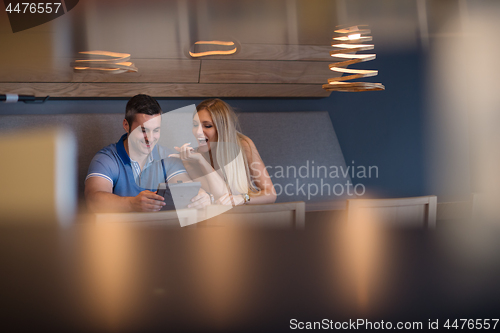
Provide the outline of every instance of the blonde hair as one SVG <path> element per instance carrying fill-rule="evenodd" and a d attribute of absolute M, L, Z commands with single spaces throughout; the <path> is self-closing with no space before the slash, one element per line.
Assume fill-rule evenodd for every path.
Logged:
<path fill-rule="evenodd" d="M 247 157 L 243 148 L 242 142 L 249 139 L 241 133 L 237 117 L 233 109 L 226 103 L 219 99 L 207 99 L 199 104 L 196 108 L 198 112 L 202 110 L 207 110 L 210 114 L 218 135 L 218 144 L 215 158 L 222 172 L 226 182 L 233 192 L 235 190 L 241 193 L 248 193 L 249 191 L 257 192 L 258 190 L 253 183 L 251 177 Z"/>

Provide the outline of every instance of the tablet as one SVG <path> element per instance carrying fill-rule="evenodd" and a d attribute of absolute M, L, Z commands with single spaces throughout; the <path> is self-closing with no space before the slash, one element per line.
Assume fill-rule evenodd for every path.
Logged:
<path fill-rule="evenodd" d="M 201 187 L 201 182 L 188 182 L 190 183 L 185 183 L 167 184 L 176 209 L 181 209 L 186 208 L 191 203 L 191 199 L 197 195 L 198 195 L 199 191 Z M 164 188 L 163 184 L 161 188 Z"/>
<path fill-rule="evenodd" d="M 156 193 L 161 196 L 164 197 L 164 201 L 166 205 L 161 208 L 160 211 L 162 211 L 175 210 L 175 206 L 173 201 L 172 198 L 168 184 L 164 183 L 160 183 L 159 185 Z"/>
<path fill-rule="evenodd" d="M 165 198 L 165 195 L 169 194 L 168 187 L 166 183 L 161 183 L 158 185 L 157 194 Z"/>

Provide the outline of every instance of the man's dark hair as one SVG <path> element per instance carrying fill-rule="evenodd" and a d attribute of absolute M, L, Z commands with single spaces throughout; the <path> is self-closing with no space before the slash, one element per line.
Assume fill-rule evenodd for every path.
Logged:
<path fill-rule="evenodd" d="M 154 115 L 161 114 L 161 109 L 159 103 L 155 99 L 148 95 L 142 94 L 138 94 L 131 98 L 128 102 L 126 106 L 125 118 L 126 119 L 130 127 L 135 119 L 135 115 L 138 114 Z"/>

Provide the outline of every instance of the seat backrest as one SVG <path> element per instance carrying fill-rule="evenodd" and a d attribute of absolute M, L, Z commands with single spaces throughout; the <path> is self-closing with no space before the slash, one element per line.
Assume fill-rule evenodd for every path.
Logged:
<path fill-rule="evenodd" d="M 338 140 L 328 112 L 245 112 L 238 114 L 243 133 L 249 136 L 255 143 L 271 177 L 278 195 L 277 202 L 306 201 L 309 210 L 314 204 L 329 209 L 333 208 L 330 203 L 338 204 L 338 208 L 343 209 L 345 205 L 345 200 L 354 197 L 348 195 L 348 183 L 352 183 L 351 176 L 355 167 L 351 162 L 346 163 Z"/>
<path fill-rule="evenodd" d="M 434 228 L 436 224 L 437 196 L 423 196 L 421 197 L 395 198 L 391 199 L 353 199 L 347 200 L 347 218 L 349 223 L 356 222 L 367 222 L 372 221 L 385 224 L 407 227 L 423 227 Z"/>
<path fill-rule="evenodd" d="M 291 202 L 286 203 L 255 205 L 245 205 L 232 208 L 230 206 L 212 205 L 200 210 L 192 209 L 185 209 L 159 212 L 145 213 L 106 213 L 94 214 L 96 224 L 107 224 L 111 223 L 126 224 L 142 226 L 164 226 L 179 227 L 194 224 L 201 226 L 225 226 L 229 227 L 234 226 L 238 227 L 242 226 L 282 228 L 303 228 L 305 223 L 305 202 Z"/>
<path fill-rule="evenodd" d="M 225 206 L 217 206 L 219 205 L 208 206 L 206 210 L 207 216 L 213 216 L 213 217 L 199 223 L 198 226 L 241 226 L 260 227 L 283 228 L 303 228 L 305 223 L 305 202 L 290 202 L 286 203 L 280 203 L 257 205 L 247 205 L 237 206 L 228 210 Z"/>
<path fill-rule="evenodd" d="M 196 223 L 197 219 L 197 209 L 183 209 L 177 211 L 173 210 L 169 211 L 155 212 L 116 213 L 103 213 L 95 214 L 95 222 L 98 224 L 109 224 L 111 223 L 126 224 L 141 226 L 157 226 L 180 227 Z"/>
<path fill-rule="evenodd" d="M 254 141 L 272 179 L 278 195 L 277 202 L 305 201 L 308 205 L 328 203 L 328 210 L 333 202 L 343 209 L 345 205 L 345 199 L 352 197 L 347 195 L 347 182 L 351 182 L 351 177 L 354 166 L 350 164 L 346 166 L 342 151 L 329 116 L 328 112 L 242 112 L 238 115 L 243 133 Z M 123 112 L 111 114 L 107 113 L 30 115 L 9 115 L 1 116 L 0 129 L 17 129 L 29 127 L 40 127 L 64 126 L 73 132 L 77 140 L 78 150 L 78 179 L 79 197 L 83 200 L 84 182 L 91 160 L 98 151 L 109 144 L 116 143 L 125 132 L 122 126 Z M 188 128 L 186 140 L 192 141 L 191 128 Z M 107 110 L 95 110 L 103 112 Z"/>

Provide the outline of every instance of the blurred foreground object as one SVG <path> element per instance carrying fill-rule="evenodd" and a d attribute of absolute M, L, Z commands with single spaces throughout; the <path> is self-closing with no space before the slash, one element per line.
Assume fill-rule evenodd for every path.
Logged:
<path fill-rule="evenodd" d="M 354 26 L 349 28 L 334 30 L 339 36 L 333 38 L 332 46 L 337 50 L 330 51 L 330 55 L 335 58 L 342 60 L 329 65 L 330 70 L 341 73 L 346 73 L 347 75 L 328 79 L 328 84 L 323 85 L 323 89 L 330 91 L 338 91 L 355 92 L 366 91 L 385 90 L 385 88 L 381 83 L 361 82 L 342 82 L 344 81 L 373 76 L 378 74 L 378 70 L 369 70 L 347 69 L 346 66 L 375 59 L 376 54 L 353 54 L 358 51 L 373 50 L 374 44 L 361 44 L 367 41 L 372 41 L 372 36 L 365 36 L 372 31 L 364 26 Z"/>
<path fill-rule="evenodd" d="M 0 210 L 1 214 L 0 224 L 14 223 L 33 224 L 52 224 L 56 222 L 60 224 L 68 224 L 74 216 L 76 205 L 76 144 L 74 136 L 70 132 L 60 129 L 49 129 L 47 130 L 28 130 L 5 133 L 0 134 L 0 150 L 2 154 L 0 161 Z"/>
<path fill-rule="evenodd" d="M 435 228 L 436 222 L 437 196 L 423 196 L 421 197 L 385 199 L 355 199 L 347 200 L 348 221 L 351 223 L 382 223 L 395 226 L 408 227 L 422 227 Z"/>
<path fill-rule="evenodd" d="M 499 148 L 500 138 L 498 129 L 500 116 L 500 99 L 498 79 L 500 72 L 498 57 L 500 50 L 500 31 L 498 27 L 498 18 L 500 14 L 500 1 L 466 1 L 461 8 L 460 15 L 451 16 L 448 21 L 444 22 L 431 41 L 427 86 L 428 102 L 427 145 L 430 149 L 426 161 L 428 165 L 428 189 L 438 195 L 441 201 L 463 201 L 470 198 L 471 193 L 476 193 L 473 203 L 473 221 L 486 220 L 497 225 L 500 220 L 500 211 L 498 203 L 500 199 L 500 152 Z M 470 65 L 479 60 L 484 71 Z M 457 31 L 454 35 L 446 34 L 451 31 Z"/>
<path fill-rule="evenodd" d="M 413 322 L 426 329 L 430 318 L 438 319 L 441 326 L 451 318 L 498 318 L 500 284 L 500 229 L 495 226 L 467 226 L 436 230 L 432 232 L 401 229 L 372 224 L 363 225 L 321 222 L 306 217 L 306 228 L 300 231 L 259 228 L 218 227 L 171 228 L 117 224 L 78 223 L 62 230 L 28 230 L 20 232 L 14 228 L 4 228 L 0 234 L 0 291 L 2 308 L 0 319 L 6 332 L 241 332 L 290 332 L 290 320 L 311 321 L 325 319 L 340 323 L 353 318 L 396 324 L 401 321 Z"/>

